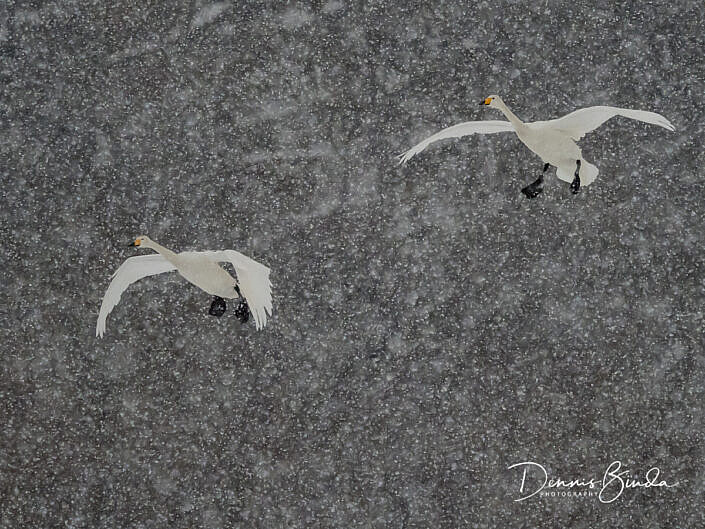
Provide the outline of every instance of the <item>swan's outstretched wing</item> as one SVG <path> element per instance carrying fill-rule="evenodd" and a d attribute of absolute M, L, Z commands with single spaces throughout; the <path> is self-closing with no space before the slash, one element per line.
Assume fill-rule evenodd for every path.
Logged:
<path fill-rule="evenodd" d="M 664 117 L 657 113 L 646 111 L 619 108 L 607 106 L 596 106 L 577 110 L 561 118 L 545 122 L 545 125 L 550 127 L 567 133 L 576 141 L 584 137 L 584 135 L 594 130 L 611 118 L 617 116 L 621 116 L 640 121 L 660 126 L 674 132 L 675 130 L 674 126 Z"/>
<path fill-rule="evenodd" d="M 434 142 L 442 139 L 463 137 L 464 136 L 474 134 L 486 134 L 502 132 L 510 132 L 515 130 L 509 121 L 493 121 L 475 121 L 463 123 L 446 128 L 424 140 L 402 154 L 398 156 L 402 165 L 414 156 L 422 151 L 429 145 Z"/>
<path fill-rule="evenodd" d="M 266 324 L 268 315 L 272 315 L 272 296 L 271 291 L 272 285 L 269 279 L 270 269 L 248 257 L 234 250 L 199 252 L 218 262 L 230 262 L 235 270 L 239 287 L 248 304 L 258 330 L 262 329 Z"/>
<path fill-rule="evenodd" d="M 112 280 L 103 299 L 99 313 L 96 329 L 96 336 L 103 337 L 106 327 L 106 318 L 119 301 L 122 293 L 126 290 L 129 285 L 145 277 L 175 270 L 176 268 L 172 264 L 159 254 L 149 255 L 137 256 L 129 258 L 122 264 L 112 276 Z"/>

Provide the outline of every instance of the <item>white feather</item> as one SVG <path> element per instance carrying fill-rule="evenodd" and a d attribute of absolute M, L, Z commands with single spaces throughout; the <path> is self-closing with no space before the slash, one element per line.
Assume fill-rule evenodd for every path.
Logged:
<path fill-rule="evenodd" d="M 522 142 L 545 162 L 556 167 L 559 180 L 572 181 L 577 162 L 581 160 L 580 183 L 583 188 L 593 182 L 597 176 L 599 169 L 582 158 L 582 153 L 576 142 L 611 118 L 617 116 L 621 116 L 659 126 L 671 131 L 675 130 L 674 126 L 663 116 L 654 112 L 605 106 L 596 106 L 577 110 L 559 119 L 524 123 L 506 106 L 499 96 L 489 96 L 484 103 L 501 111 L 509 121 L 477 121 L 462 123 L 442 130 L 419 143 L 399 156 L 401 165 L 405 163 L 432 143 L 441 139 L 457 137 L 479 133 L 484 134 L 508 131 L 514 131 Z"/>
<path fill-rule="evenodd" d="M 127 259 L 114 274 L 101 305 L 96 330 L 96 336 L 101 337 L 105 334 L 107 317 L 118 302 L 123 292 L 133 283 L 145 277 L 175 270 L 188 281 L 210 294 L 228 299 L 237 299 L 236 284 L 247 302 L 257 329 L 261 329 L 266 325 L 268 316 L 272 315 L 272 285 L 269 279 L 270 269 L 237 251 L 231 250 L 175 253 L 143 236 L 138 238 L 141 247 L 154 249 L 159 254 L 133 257 Z M 237 280 L 217 263 L 230 262 L 235 269 Z"/>
<path fill-rule="evenodd" d="M 586 134 L 595 130 L 608 120 L 616 116 L 621 116 L 659 126 L 671 131 L 675 131 L 674 126 L 663 116 L 654 112 L 628 109 L 606 106 L 595 106 L 577 110 L 563 117 L 546 122 L 552 129 L 563 131 L 570 135 L 570 137 L 577 141 L 583 138 Z"/>
<path fill-rule="evenodd" d="M 267 318 L 272 312 L 272 296 L 271 291 L 272 285 L 269 278 L 270 272 L 269 268 L 234 250 L 199 252 L 217 262 L 230 262 L 235 269 L 239 287 L 248 304 L 258 330 L 263 328 L 267 322 Z"/>
<path fill-rule="evenodd" d="M 424 140 L 402 154 L 398 156 L 400 159 L 400 164 L 404 164 L 414 156 L 424 150 L 428 145 L 442 139 L 453 138 L 457 138 L 473 134 L 486 134 L 502 132 L 512 132 L 514 129 L 509 121 L 493 121 L 475 121 L 462 123 L 446 128 Z"/>
<path fill-rule="evenodd" d="M 106 329 L 106 323 L 107 317 L 120 300 L 122 293 L 133 283 L 145 277 L 159 274 L 176 270 L 175 266 L 158 253 L 154 255 L 145 255 L 128 258 L 117 270 L 112 276 L 112 280 L 106 292 L 102 302 L 96 327 L 96 337 L 103 337 Z"/>

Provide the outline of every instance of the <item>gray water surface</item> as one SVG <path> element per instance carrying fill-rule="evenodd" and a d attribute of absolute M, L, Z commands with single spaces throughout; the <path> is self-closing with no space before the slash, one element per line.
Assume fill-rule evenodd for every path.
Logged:
<path fill-rule="evenodd" d="M 705 8 L 701 1 L 610 2 L 255 2 L 11 1 L 0 4 L 0 317 L 0 527 L 242 527 L 489 528 L 704 527 L 705 305 L 705 154 Z M 141 233 L 177 251 L 234 248 L 272 267 L 274 315 L 263 332 L 237 321 L 231 308 L 220 320 L 207 315 L 211 297 L 173 274 L 146 279 L 129 288 L 109 318 L 104 340 L 94 338 L 98 309 L 111 275 L 126 258 L 145 252 L 126 246 Z M 584 157 L 600 168 L 598 180 L 575 197 L 550 169 L 543 195 L 529 202 L 519 190 L 538 176 L 543 164 L 510 133 L 438 142 L 401 168 L 394 157 L 441 128 L 467 120 L 504 118 L 478 101 L 495 92 L 524 120 L 552 119 L 584 106 L 603 104 L 661 112 L 676 126 L 676 132 L 616 117 L 581 141 Z M 610 462 L 619 461 L 635 480 L 655 466 L 672 487 L 629 489 L 609 505 L 595 497 L 534 497 L 517 503 L 522 474 L 513 463 L 541 463 L 553 479 L 601 479 Z"/>

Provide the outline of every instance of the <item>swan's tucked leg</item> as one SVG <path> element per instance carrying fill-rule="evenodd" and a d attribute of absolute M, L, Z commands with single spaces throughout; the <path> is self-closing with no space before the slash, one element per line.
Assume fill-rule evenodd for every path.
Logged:
<path fill-rule="evenodd" d="M 573 194 L 578 194 L 580 187 L 580 179 L 579 174 L 580 170 L 581 162 L 580 160 L 576 160 L 576 169 L 574 175 L 574 179 L 570 185 L 570 189 Z"/>
<path fill-rule="evenodd" d="M 540 194 L 543 190 L 541 186 L 543 183 L 544 178 L 543 174 L 547 171 L 550 165 L 549 163 L 545 163 L 543 170 L 543 172 L 536 181 L 526 187 L 522 188 L 521 192 L 528 198 L 534 198 Z"/>
<path fill-rule="evenodd" d="M 224 299 L 218 296 L 215 296 L 209 310 L 209 314 L 217 317 L 221 317 L 225 313 L 226 309 L 226 303 Z"/>
<path fill-rule="evenodd" d="M 249 307 L 246 300 L 244 298 L 240 298 L 240 302 L 234 310 L 235 316 L 239 319 L 241 323 L 245 323 L 249 320 L 250 314 Z"/>
<path fill-rule="evenodd" d="M 249 319 L 250 315 L 249 307 L 246 300 L 242 294 L 240 289 L 238 285 L 234 287 L 240 299 L 238 306 L 234 310 L 236 316 L 242 323 L 246 323 Z"/>

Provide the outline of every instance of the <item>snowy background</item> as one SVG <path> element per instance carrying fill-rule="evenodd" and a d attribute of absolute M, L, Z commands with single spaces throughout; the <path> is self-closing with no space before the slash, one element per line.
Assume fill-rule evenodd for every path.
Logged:
<path fill-rule="evenodd" d="M 1 197 L 0 527 L 441 527 L 516 528 L 551 527 L 702 527 L 705 522 L 705 372 L 703 307 L 705 300 L 705 154 L 705 8 L 702 1 L 594 2 L 314 2 L 305 6 L 280 2 L 8 1 L 0 3 L 0 189 Z M 394 156 L 441 128 L 465 120 L 503 118 L 477 102 L 497 92 L 523 120 L 555 118 L 583 106 L 607 104 L 662 112 L 678 132 L 616 118 L 582 141 L 584 155 L 601 169 L 597 182 L 574 197 L 552 168 L 542 196 L 530 202 L 519 191 L 541 171 L 541 163 L 511 133 L 437 143 L 401 169 Z M 274 315 L 264 332 L 238 322 L 230 309 L 221 320 L 206 315 L 212 298 L 174 275 L 147 279 L 129 289 L 109 318 L 105 339 L 94 338 L 97 313 L 112 272 L 129 256 L 145 253 L 126 246 L 142 232 L 176 251 L 235 248 L 270 266 L 275 287 Z M 627 491 L 610 506 L 593 499 L 537 498 L 515 503 L 521 474 L 506 467 L 529 459 L 543 464 L 554 478 L 597 477 L 617 458 L 639 479 L 653 465 L 677 488 Z"/>

